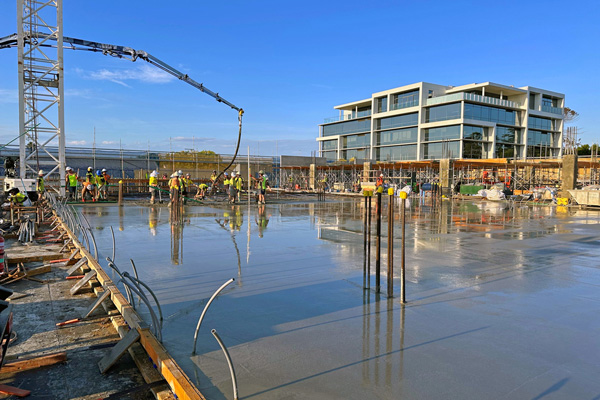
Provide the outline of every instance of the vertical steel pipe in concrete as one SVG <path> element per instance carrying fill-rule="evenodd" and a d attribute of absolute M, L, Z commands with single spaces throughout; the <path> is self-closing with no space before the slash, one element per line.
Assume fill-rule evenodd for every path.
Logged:
<path fill-rule="evenodd" d="M 382 193 L 378 191 L 377 196 L 377 213 L 376 236 L 376 269 L 375 274 L 376 272 L 376 292 L 379 293 L 380 291 L 381 255 L 381 218 L 382 212 L 381 214 L 382 202 Z"/>
<path fill-rule="evenodd" d="M 405 277 L 405 240 L 406 234 L 405 236 L 406 231 L 405 226 L 405 214 L 406 204 L 405 206 L 407 196 L 406 194 L 402 195 L 405 192 L 401 192 L 401 217 L 402 231 L 401 254 L 401 302 L 402 304 L 406 303 Z"/>
<path fill-rule="evenodd" d="M 238 400 L 237 380 L 236 379 L 234 367 L 230 356 L 224 344 L 215 329 L 212 329 L 211 332 L 217 341 L 225 355 L 230 371 L 232 380 L 233 392 L 233 396 L 234 400 Z"/>
<path fill-rule="evenodd" d="M 393 216 L 394 208 L 394 189 L 391 188 L 387 190 L 389 195 L 388 216 L 388 235 L 387 252 L 388 262 L 387 283 L 387 287 L 388 297 L 393 297 L 393 246 L 394 214 Z"/>
<path fill-rule="evenodd" d="M 371 234 L 372 204 L 372 196 L 368 196 L 368 207 L 367 234 L 367 289 L 370 289 L 370 265 L 371 258 L 370 260 L 371 248 Z"/>
<path fill-rule="evenodd" d="M 198 321 L 194 336 L 194 339 L 193 350 L 192 354 L 195 354 L 196 348 L 197 338 L 200 327 L 204 317 L 209 307 L 213 301 L 224 288 L 230 284 L 236 279 L 232 278 L 226 282 L 220 287 L 216 290 L 207 303 Z"/>

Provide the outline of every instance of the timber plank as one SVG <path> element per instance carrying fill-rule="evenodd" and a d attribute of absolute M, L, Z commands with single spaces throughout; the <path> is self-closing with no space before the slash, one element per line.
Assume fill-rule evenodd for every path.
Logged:
<path fill-rule="evenodd" d="M 62 363 L 67 361 L 67 352 L 61 352 L 44 356 L 20 360 L 8 363 L 3 366 L 0 371 L 2 373 L 11 373 L 29 370 L 47 366 L 56 365 L 54 364 Z"/>

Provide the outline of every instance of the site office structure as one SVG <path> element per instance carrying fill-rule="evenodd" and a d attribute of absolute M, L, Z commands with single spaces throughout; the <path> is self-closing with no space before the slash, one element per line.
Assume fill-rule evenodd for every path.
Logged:
<path fill-rule="evenodd" d="M 329 160 L 414 161 L 444 159 L 489 159 L 494 158 L 523 159 L 557 158 L 562 156 L 564 94 L 528 86 L 519 88 L 490 82 L 469 84 L 455 87 L 421 82 L 371 94 L 370 98 L 336 106 L 339 115 L 325 120 L 319 127 L 319 154 Z"/>

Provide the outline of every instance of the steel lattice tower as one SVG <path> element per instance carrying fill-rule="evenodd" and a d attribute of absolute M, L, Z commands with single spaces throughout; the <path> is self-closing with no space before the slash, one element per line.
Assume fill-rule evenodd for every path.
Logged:
<path fill-rule="evenodd" d="M 32 170 L 37 177 L 39 162 L 37 156 L 40 152 L 45 152 L 52 161 L 43 165 L 46 175 L 59 173 L 60 177 L 61 194 L 64 195 L 65 167 L 64 93 L 62 0 L 17 0 L 18 54 L 19 125 L 20 143 L 20 178 L 33 175 L 27 172 Z M 58 154 L 51 152 L 48 146 L 58 146 Z M 51 47 L 42 46 L 51 44 Z"/>

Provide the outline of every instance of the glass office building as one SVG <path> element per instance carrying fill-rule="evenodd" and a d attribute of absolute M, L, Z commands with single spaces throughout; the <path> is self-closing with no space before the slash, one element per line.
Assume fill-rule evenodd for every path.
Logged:
<path fill-rule="evenodd" d="M 331 160 L 411 161 L 415 160 L 456 159 L 487 159 L 502 158 L 511 159 L 556 158 L 562 156 L 562 141 L 564 94 L 527 86 L 519 88 L 488 82 L 454 87 L 421 82 L 372 94 L 370 98 L 336 106 L 338 116 L 326 119 L 319 127 L 319 147 L 321 156 Z"/>

